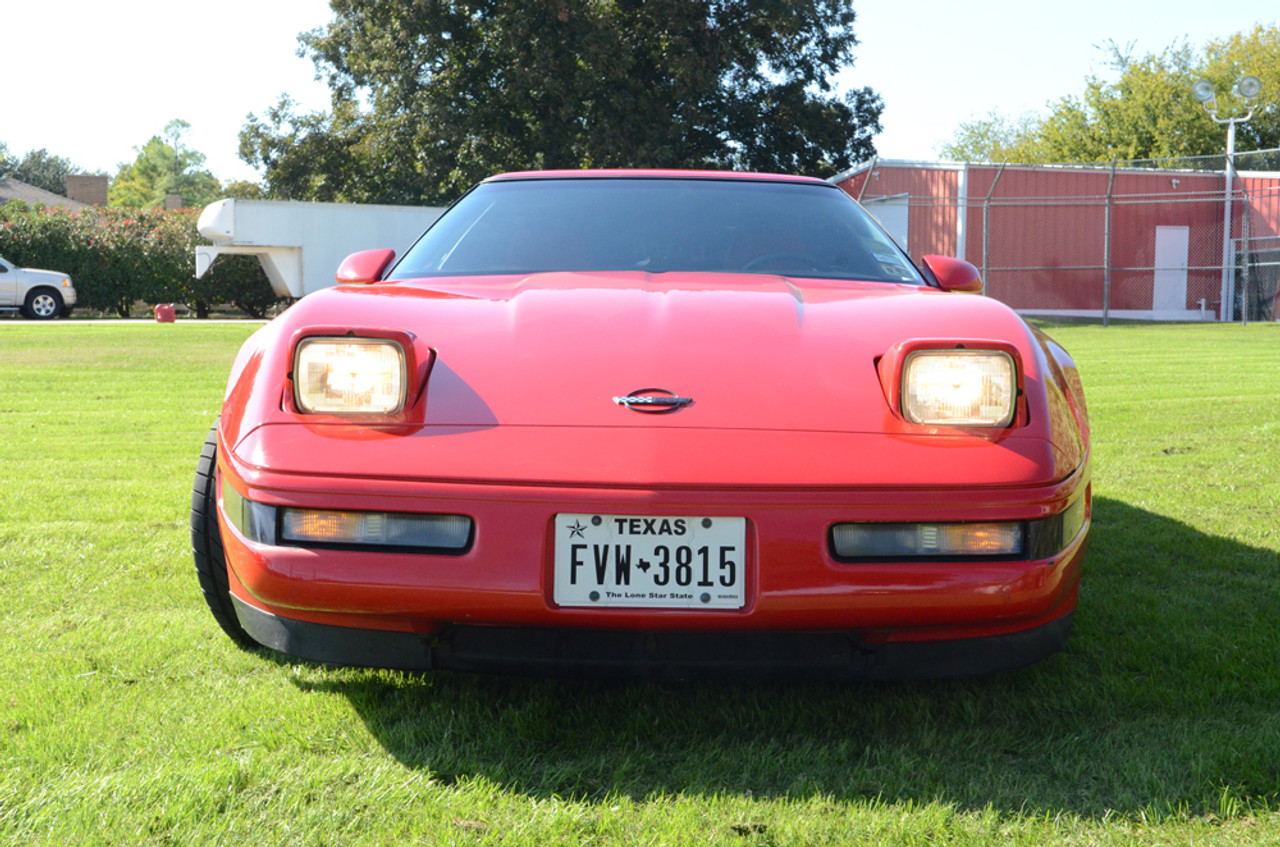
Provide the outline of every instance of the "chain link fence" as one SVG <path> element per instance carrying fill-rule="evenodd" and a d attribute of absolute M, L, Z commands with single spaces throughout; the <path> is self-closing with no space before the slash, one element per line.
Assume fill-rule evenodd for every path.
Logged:
<path fill-rule="evenodd" d="M 1280 153 L 1280 149 L 1236 154 L 1229 172 L 1225 156 L 1115 162 L 1101 165 L 990 165 L 872 161 L 834 180 L 865 205 L 916 260 L 929 253 L 961 256 L 981 268 L 987 294 L 1026 314 L 1065 317 L 1261 321 L 1280 320 Z"/>

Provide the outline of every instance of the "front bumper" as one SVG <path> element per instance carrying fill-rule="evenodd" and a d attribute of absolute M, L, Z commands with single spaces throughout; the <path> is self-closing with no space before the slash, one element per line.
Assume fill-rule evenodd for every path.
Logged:
<path fill-rule="evenodd" d="M 258 642 L 290 654 L 336 664 L 475 670 L 631 667 L 645 675 L 667 669 L 737 666 L 833 670 L 842 675 L 933 676 L 978 673 L 1028 665 L 1063 647 L 1070 628 L 1088 529 L 1088 463 L 1059 483 L 967 489 L 789 487 L 649 489 L 452 482 L 271 472 L 245 462 L 223 447 L 218 455 L 222 479 L 247 499 L 282 507 L 466 514 L 476 521 L 473 542 L 462 555 L 276 546 L 249 541 L 221 516 L 230 587 L 242 625 Z M 553 516 L 563 512 L 648 515 L 739 515 L 747 518 L 746 605 L 732 610 L 560 608 L 553 601 Z M 1083 498 L 1086 503 L 1084 527 L 1052 556 L 1021 561 L 838 562 L 826 547 L 829 528 L 842 521 L 1033 521 L 1062 511 Z"/>

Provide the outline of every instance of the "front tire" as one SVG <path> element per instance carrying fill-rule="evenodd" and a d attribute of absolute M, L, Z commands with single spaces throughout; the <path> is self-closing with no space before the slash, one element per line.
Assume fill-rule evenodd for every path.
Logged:
<path fill-rule="evenodd" d="M 219 528 L 216 495 L 216 478 L 217 422 L 215 421 L 200 453 L 193 487 L 191 513 L 191 536 L 194 562 L 198 580 L 207 605 L 219 625 L 228 636 L 242 648 L 257 647 L 256 643 L 239 624 L 230 595 L 226 559 Z"/>
<path fill-rule="evenodd" d="M 63 300 L 59 292 L 50 288 L 36 288 L 27 293 L 22 310 L 24 316 L 30 319 L 45 320 L 55 319 L 63 312 Z"/>

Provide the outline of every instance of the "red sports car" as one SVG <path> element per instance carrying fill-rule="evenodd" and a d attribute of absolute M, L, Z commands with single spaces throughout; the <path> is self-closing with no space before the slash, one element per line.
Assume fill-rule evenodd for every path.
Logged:
<path fill-rule="evenodd" d="M 247 341 L 233 366 L 222 411 L 200 458 L 193 497 L 192 532 L 197 573 L 212 615 L 234 640 L 321 662 L 421 670 L 614 673 L 681 678 L 710 671 L 777 672 L 863 677 L 945 677 L 1020 668 L 1061 650 L 1069 637 L 1090 521 L 1089 427 L 1080 378 L 1068 353 L 1001 303 L 985 298 L 972 264 L 930 255 L 917 266 L 842 190 L 817 179 L 713 172 L 582 171 L 505 174 L 483 181 L 452 206 L 398 262 L 388 249 L 352 254 L 338 271 L 340 285 L 306 297 Z"/>

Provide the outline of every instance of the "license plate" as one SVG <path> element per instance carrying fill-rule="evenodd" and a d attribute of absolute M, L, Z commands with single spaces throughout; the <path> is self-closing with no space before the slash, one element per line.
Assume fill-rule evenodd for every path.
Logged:
<path fill-rule="evenodd" d="M 745 517 L 666 516 L 662 517 L 584 514 L 557 514 L 555 521 L 555 566 L 554 601 L 565 607 L 600 607 L 738 609 L 745 605 Z"/>

